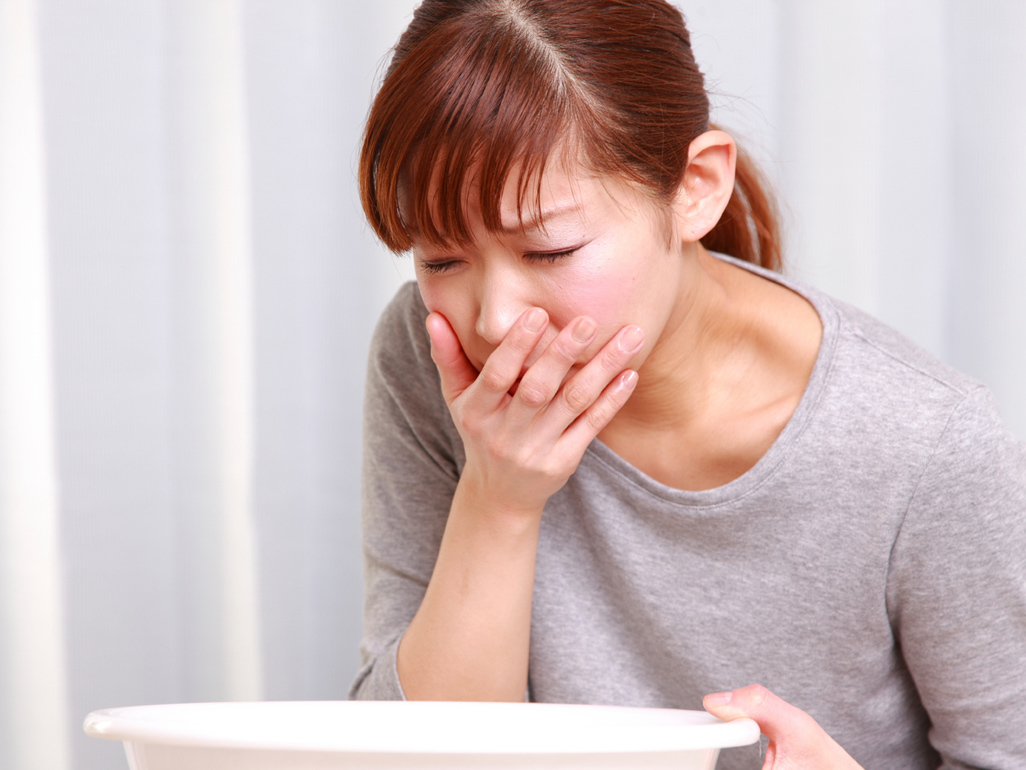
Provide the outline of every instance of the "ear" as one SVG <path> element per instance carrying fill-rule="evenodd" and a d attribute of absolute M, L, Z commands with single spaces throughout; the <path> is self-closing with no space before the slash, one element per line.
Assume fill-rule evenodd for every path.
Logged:
<path fill-rule="evenodd" d="M 709 233 L 721 217 L 728 203 L 734 188 L 737 149 L 734 141 L 730 135 L 720 130 L 709 130 L 693 140 L 689 148 L 688 161 L 683 180 L 673 207 L 677 231 L 682 240 L 696 242 Z"/>

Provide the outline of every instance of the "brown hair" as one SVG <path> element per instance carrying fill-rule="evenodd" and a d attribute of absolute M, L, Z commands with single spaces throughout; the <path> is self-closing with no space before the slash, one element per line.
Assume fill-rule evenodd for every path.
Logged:
<path fill-rule="evenodd" d="M 683 179 L 690 142 L 710 127 L 708 99 L 681 12 L 664 0 L 423 0 L 400 40 L 368 118 L 359 169 L 362 200 L 367 218 L 383 242 L 396 253 L 412 247 L 411 230 L 432 243 L 467 243 L 471 238 L 465 215 L 469 186 L 476 184 L 484 226 L 499 232 L 501 193 L 512 170 L 518 171 L 518 200 L 520 207 L 533 179 L 540 194 L 540 176 L 553 152 L 575 153 L 591 170 L 640 185 L 665 204 L 672 200 Z M 780 268 L 780 245 L 774 204 L 750 159 L 739 151 L 735 188 L 720 223 L 701 241 L 707 247 L 774 270 Z"/>

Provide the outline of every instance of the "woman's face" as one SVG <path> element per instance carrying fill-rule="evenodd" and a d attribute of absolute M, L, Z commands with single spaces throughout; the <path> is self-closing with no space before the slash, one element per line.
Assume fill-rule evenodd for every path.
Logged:
<path fill-rule="evenodd" d="M 529 368 L 563 327 L 578 316 L 588 316 L 598 324 L 596 339 L 578 360 L 575 370 L 585 363 L 626 324 L 640 325 L 646 336 L 645 348 L 632 360 L 632 368 L 639 369 L 667 329 L 676 325 L 675 315 L 683 311 L 683 262 L 680 246 L 669 242 L 665 215 L 649 198 L 622 182 L 555 167 L 543 174 L 538 210 L 527 201 L 522 215 L 527 230 L 521 233 L 517 217 L 516 179 L 512 176 L 500 203 L 504 234 L 487 233 L 477 210 L 468 213 L 474 241 L 467 246 L 448 250 L 413 242 L 418 284 L 427 309 L 443 314 L 455 331 L 470 362 L 478 371 L 520 316 L 530 307 L 541 307 L 549 314 L 549 327 L 526 363 Z"/>

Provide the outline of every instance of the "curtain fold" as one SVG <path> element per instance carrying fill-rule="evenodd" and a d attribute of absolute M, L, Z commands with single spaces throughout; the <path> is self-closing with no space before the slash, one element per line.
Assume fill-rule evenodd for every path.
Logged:
<path fill-rule="evenodd" d="M 64 651 L 64 608 L 59 533 L 60 496 L 56 458 L 51 321 L 41 85 L 35 3 L 30 0 L 11 0 L 0 3 L 0 767 L 66 767 L 69 757 L 66 732 L 52 729 L 53 720 L 67 712 L 67 690 Z"/>
<path fill-rule="evenodd" d="M 382 306 L 411 274 L 409 260 L 384 253 L 363 221 L 354 178 L 361 127 L 389 48 L 409 19 L 415 0 L 384 0 L 371 4 L 316 0 L 0 0 L 0 767 L 93 770 L 125 767 L 121 747 L 83 736 L 81 718 L 96 708 L 189 700 L 342 698 L 356 668 L 362 594 L 359 537 L 359 467 L 363 372 L 370 333 Z M 785 204 L 788 272 L 881 317 L 923 346 L 992 387 L 1014 432 L 1026 437 L 1026 265 L 1019 246 L 1020 213 L 1026 209 L 1026 48 L 1026 5 L 1018 0 L 870 0 L 836 3 L 801 0 L 680 0 L 716 105 L 714 117 L 760 160 Z"/>
<path fill-rule="evenodd" d="M 188 52 L 170 61 L 166 76 L 168 176 L 172 286 L 171 378 L 175 385 L 170 407 L 176 429 L 172 438 L 173 488 L 180 490 L 176 507 L 178 556 L 188 559 L 192 568 L 179 570 L 185 687 L 200 700 L 259 700 L 263 695 L 259 601 L 259 572 L 253 503 L 256 428 L 255 333 L 251 159 L 246 86 L 243 4 L 237 0 L 213 3 L 204 0 L 170 3 L 164 20 L 167 50 Z"/>

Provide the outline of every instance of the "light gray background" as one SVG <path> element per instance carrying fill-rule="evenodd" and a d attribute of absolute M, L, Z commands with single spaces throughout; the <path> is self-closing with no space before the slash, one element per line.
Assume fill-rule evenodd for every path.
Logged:
<path fill-rule="evenodd" d="M 360 130 L 385 54 L 410 16 L 412 0 L 0 0 L 0 766 L 14 768 L 124 768 L 120 747 L 83 737 L 80 720 L 92 709 L 145 703 L 246 698 L 342 698 L 356 665 L 361 595 L 358 522 L 359 424 L 364 357 L 374 319 L 410 266 L 382 252 L 362 220 L 353 181 Z M 938 355 L 990 384 L 1015 432 L 1026 437 L 1026 266 L 1019 248 L 1026 198 L 1026 4 L 1018 0 L 682 0 L 717 105 L 716 118 L 760 159 L 787 204 L 788 271 L 883 318 Z"/>

